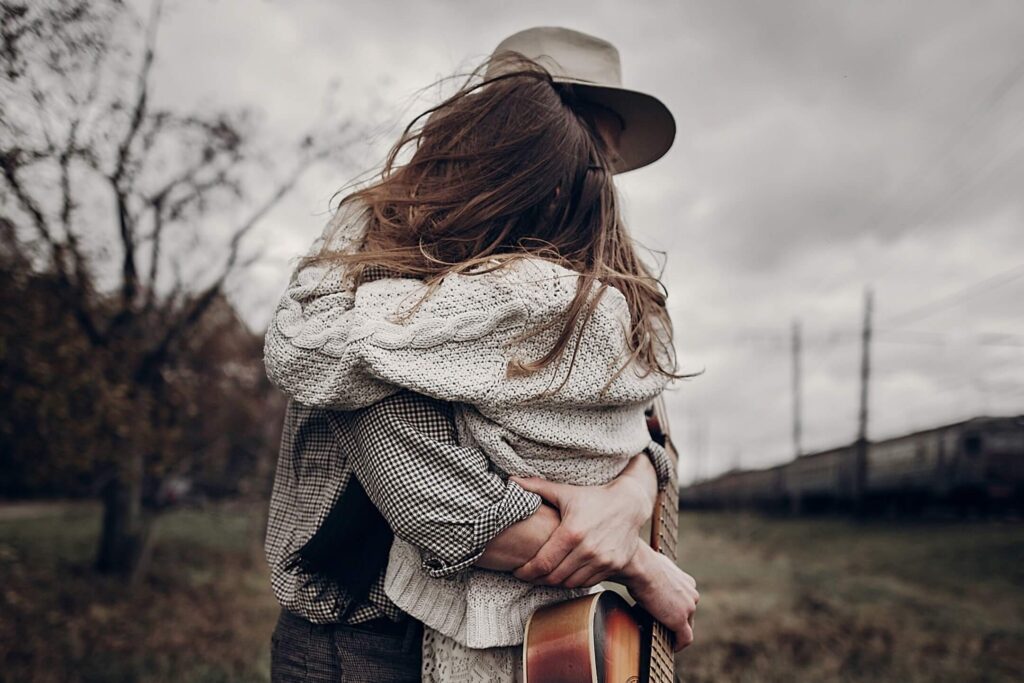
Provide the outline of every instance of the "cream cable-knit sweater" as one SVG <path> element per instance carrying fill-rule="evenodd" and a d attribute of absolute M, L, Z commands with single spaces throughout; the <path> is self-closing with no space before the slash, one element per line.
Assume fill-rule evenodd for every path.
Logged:
<path fill-rule="evenodd" d="M 530 257 L 488 274 L 447 275 L 436 291 L 406 318 L 402 317 L 425 291 L 422 281 L 387 277 L 354 286 L 342 267 L 311 266 L 298 270 L 282 299 L 266 336 L 265 361 L 270 379 L 300 403 L 346 410 L 366 407 L 403 387 L 454 403 L 459 442 L 480 447 L 500 472 L 581 485 L 602 484 L 614 478 L 650 441 L 643 410 L 665 388 L 665 376 L 628 368 L 600 393 L 628 356 L 625 338 L 630 313 L 621 292 L 609 286 L 586 326 L 570 377 L 555 395 L 545 395 L 565 379 L 571 354 L 529 376 L 506 376 L 509 361 L 538 359 L 554 344 L 560 325 L 522 341 L 515 338 L 540 323 L 562 318 L 576 291 L 578 273 L 543 259 Z M 428 626 L 474 649 L 521 644 L 526 620 L 538 606 L 587 592 L 534 586 L 506 574 L 471 568 L 451 578 L 432 578 L 422 571 L 420 553 L 412 546 L 396 538 L 390 555 L 385 591 L 399 607 Z M 331 246 L 342 250 L 358 249 L 365 231 L 365 223 L 352 209 L 331 221 L 341 227 Z M 569 348 L 573 348 L 583 329 L 579 322 Z"/>

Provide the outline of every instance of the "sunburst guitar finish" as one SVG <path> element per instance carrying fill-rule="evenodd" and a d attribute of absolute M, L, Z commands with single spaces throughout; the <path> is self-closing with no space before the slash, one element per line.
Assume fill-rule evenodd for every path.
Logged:
<path fill-rule="evenodd" d="M 533 615 L 528 623 L 525 636 L 527 651 L 525 659 L 525 678 L 528 683 L 575 683 L 579 681 L 609 683 L 639 682 L 640 666 L 641 630 L 629 604 L 615 592 L 608 590 L 545 607 Z"/>

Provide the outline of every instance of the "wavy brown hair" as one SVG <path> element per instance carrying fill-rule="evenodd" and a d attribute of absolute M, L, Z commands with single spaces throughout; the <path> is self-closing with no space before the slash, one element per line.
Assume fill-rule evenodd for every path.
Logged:
<path fill-rule="evenodd" d="M 581 274 L 567 315 L 534 331 L 562 324 L 555 345 L 540 358 L 512 365 L 511 372 L 532 373 L 563 357 L 581 316 L 584 328 L 607 287 L 616 287 L 624 296 L 632 317 L 626 340 L 631 354 L 621 370 L 638 360 L 643 370 L 678 378 L 675 356 L 664 287 L 638 256 L 621 218 L 610 163 L 611 155 L 595 125 L 592 107 L 568 85 L 555 83 L 545 68 L 515 52 L 495 55 L 471 73 L 456 93 L 412 120 L 389 153 L 377 180 L 342 197 L 339 212 L 350 202 L 360 207 L 367 224 L 364 243 L 357 252 L 331 251 L 329 233 L 321 250 L 303 262 L 345 264 L 359 283 L 370 266 L 380 267 L 398 276 L 422 279 L 432 287 L 448 274 L 472 270 L 472 274 L 490 272 L 519 257 L 545 258 Z"/>

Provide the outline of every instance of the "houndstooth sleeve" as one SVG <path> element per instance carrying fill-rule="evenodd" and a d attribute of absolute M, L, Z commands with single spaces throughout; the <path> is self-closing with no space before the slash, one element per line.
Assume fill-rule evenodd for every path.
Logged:
<path fill-rule="evenodd" d="M 488 542 L 509 526 L 532 515 L 541 504 L 541 498 L 492 471 L 483 450 L 458 445 L 451 404 L 409 391 L 403 391 L 355 413 L 348 425 L 354 431 L 357 448 L 351 459 L 354 473 L 397 536 L 420 549 L 425 573 L 435 577 L 449 576 L 473 564 L 483 552 Z"/>

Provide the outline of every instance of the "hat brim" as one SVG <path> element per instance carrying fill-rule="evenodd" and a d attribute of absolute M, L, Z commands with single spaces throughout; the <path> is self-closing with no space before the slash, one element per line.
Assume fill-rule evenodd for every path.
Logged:
<path fill-rule="evenodd" d="M 615 174 L 622 173 L 648 165 L 661 158 L 672 146 L 676 131 L 676 123 L 669 109 L 657 98 L 642 92 L 609 86 L 603 86 L 556 77 L 554 82 L 571 84 L 583 99 L 608 107 L 620 115 L 624 123 L 618 150 L 620 160 L 612 166 Z"/>

